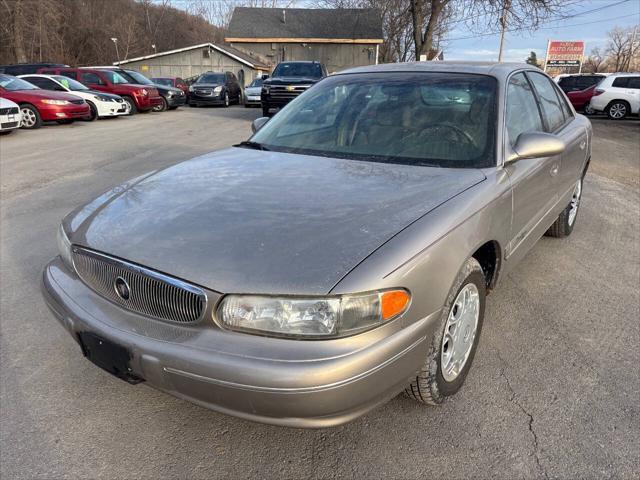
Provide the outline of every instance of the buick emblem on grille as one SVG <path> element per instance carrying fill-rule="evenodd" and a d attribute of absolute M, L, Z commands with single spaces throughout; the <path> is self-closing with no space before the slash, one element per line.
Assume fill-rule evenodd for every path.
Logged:
<path fill-rule="evenodd" d="M 128 284 L 124 278 L 118 275 L 114 282 L 114 288 L 117 294 L 120 298 L 127 301 L 130 297 L 131 291 L 130 293 L 130 288 Z"/>

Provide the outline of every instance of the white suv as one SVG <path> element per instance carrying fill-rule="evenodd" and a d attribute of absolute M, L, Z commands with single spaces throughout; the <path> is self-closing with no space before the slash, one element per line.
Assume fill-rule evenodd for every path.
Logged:
<path fill-rule="evenodd" d="M 640 73 L 617 73 L 612 74 L 605 78 L 597 85 L 593 96 L 590 101 L 590 105 L 593 110 L 606 113 L 611 119 L 620 120 L 631 114 L 639 114 L 640 110 Z"/>

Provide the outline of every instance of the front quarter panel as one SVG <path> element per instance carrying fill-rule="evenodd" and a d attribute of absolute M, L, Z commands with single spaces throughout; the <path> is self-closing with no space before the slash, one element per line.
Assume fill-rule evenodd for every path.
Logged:
<path fill-rule="evenodd" d="M 463 192 L 433 210 L 400 232 L 370 255 L 339 282 L 331 293 L 344 293 L 394 287 L 405 287 L 412 292 L 412 304 L 404 319 L 406 326 L 442 308 L 456 276 L 465 262 L 480 246 L 489 241 L 497 241 L 499 248 L 498 266 L 502 264 L 502 246 L 507 244 L 510 233 L 512 205 L 511 189 L 508 176 L 502 168 L 484 169 L 486 180 Z"/>

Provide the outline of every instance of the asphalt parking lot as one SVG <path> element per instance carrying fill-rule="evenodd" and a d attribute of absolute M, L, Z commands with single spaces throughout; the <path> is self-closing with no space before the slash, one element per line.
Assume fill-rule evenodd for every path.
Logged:
<path fill-rule="evenodd" d="M 474 365 L 460 394 L 439 408 L 424 408 L 401 396 L 350 424 L 327 430 L 296 430 L 256 424 L 215 413 L 140 385 L 130 386 L 84 360 L 76 343 L 56 322 L 41 298 L 39 288 L 41 268 L 56 252 L 55 231 L 65 213 L 124 180 L 246 139 L 258 109 L 230 108 L 189 109 L 66 126 L 47 126 L 37 131 L 20 131 L 0 138 L 1 223 L 0 311 L 1 315 L 0 478 L 29 478 L 368 478 L 636 478 L 640 469 L 640 154 L 640 119 L 614 122 L 602 118 L 594 119 L 593 157 L 577 225 L 571 237 L 562 240 L 543 238 L 525 259 L 518 270 L 506 278 L 488 300 L 485 324 Z"/>

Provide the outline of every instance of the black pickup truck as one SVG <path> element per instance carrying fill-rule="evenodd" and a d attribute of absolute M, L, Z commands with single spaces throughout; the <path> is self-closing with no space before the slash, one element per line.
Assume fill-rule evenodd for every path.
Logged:
<path fill-rule="evenodd" d="M 264 81 L 261 92 L 261 103 L 263 111 L 263 116 L 269 116 L 269 112 L 271 108 L 281 108 L 323 78 L 327 76 L 327 71 L 324 65 L 316 61 L 289 61 L 279 63 L 274 70 L 271 77 Z"/>

